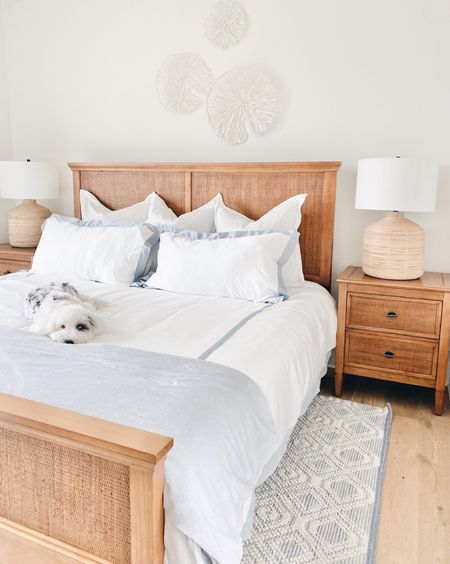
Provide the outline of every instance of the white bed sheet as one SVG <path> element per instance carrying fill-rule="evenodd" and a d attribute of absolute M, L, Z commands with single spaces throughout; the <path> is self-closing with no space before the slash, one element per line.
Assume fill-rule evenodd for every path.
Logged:
<path fill-rule="evenodd" d="M 283 436 L 296 422 L 300 413 L 304 411 L 304 400 L 310 401 L 311 395 L 319 390 L 319 376 L 326 355 L 335 345 L 336 323 L 335 302 L 328 292 L 317 284 L 308 282 L 285 302 L 268 306 L 234 299 L 183 295 L 149 289 L 122 287 L 78 280 L 69 280 L 84 293 L 103 299 L 108 305 L 101 310 L 107 319 L 108 332 L 97 337 L 95 341 L 151 351 L 197 358 L 225 337 L 225 341 L 206 358 L 211 361 L 232 367 L 243 372 L 257 383 L 268 399 L 277 428 Z M 0 325 L 26 329 L 27 322 L 22 313 L 24 296 L 31 289 L 51 281 L 44 276 L 28 273 L 18 273 L 0 278 Z M 233 333 L 236 326 L 250 315 L 254 316 Z"/>
<path fill-rule="evenodd" d="M 284 440 L 318 391 L 327 355 L 335 346 L 336 322 L 335 302 L 327 291 L 317 284 L 308 282 L 285 302 L 268 306 L 234 299 L 180 295 L 157 290 L 113 286 L 78 280 L 69 280 L 82 292 L 101 299 L 108 304 L 101 310 L 107 319 L 108 332 L 97 337 L 95 341 L 151 351 L 205 359 L 240 370 L 256 382 L 268 400 L 278 432 Z M 31 289 L 51 281 L 44 276 L 23 272 L 0 278 L 0 325 L 26 329 L 27 323 L 22 313 L 24 296 Z M 167 564 L 179 564 L 181 556 L 186 563 L 202 561 L 201 551 L 172 524 L 166 523 Z"/>

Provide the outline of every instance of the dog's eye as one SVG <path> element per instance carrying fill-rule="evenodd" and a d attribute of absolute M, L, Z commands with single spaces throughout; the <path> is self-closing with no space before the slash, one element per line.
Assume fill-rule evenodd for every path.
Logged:
<path fill-rule="evenodd" d="M 61 325 L 61 329 L 65 329 L 66 326 L 65 325 Z"/>
<path fill-rule="evenodd" d="M 86 331 L 88 330 L 88 326 L 86 324 L 80 323 L 76 325 L 76 329 L 79 331 Z"/>

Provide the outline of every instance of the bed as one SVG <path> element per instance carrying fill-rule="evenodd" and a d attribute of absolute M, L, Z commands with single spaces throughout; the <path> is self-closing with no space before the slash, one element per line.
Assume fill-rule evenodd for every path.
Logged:
<path fill-rule="evenodd" d="M 80 216 L 80 188 L 90 191 L 111 209 L 120 209 L 141 200 L 154 189 L 178 214 L 197 208 L 220 191 L 228 205 L 252 218 L 258 218 L 277 203 L 297 193 L 309 193 L 302 211 L 301 247 L 306 286 L 276 308 L 263 309 L 260 304 L 238 304 L 228 298 L 195 298 L 136 288 L 116 288 L 85 282 L 82 290 L 106 300 L 117 329 L 98 338 L 98 343 L 118 345 L 128 351 L 153 351 L 182 358 L 190 368 L 189 359 L 203 358 L 213 366 L 226 366 L 247 375 L 267 400 L 275 424 L 274 432 L 282 441 L 261 469 L 259 483 L 275 468 L 291 429 L 317 392 L 335 336 L 334 304 L 327 291 L 330 287 L 336 176 L 340 163 L 159 164 L 69 164 L 73 172 L 75 215 Z M 57 401 L 39 386 L 29 386 L 26 393 L 3 365 L 0 400 L 0 463 L 3 471 L 0 481 L 0 561 L 5 562 L 70 562 L 161 563 L 165 557 L 168 564 L 204 561 L 203 546 L 171 517 L 177 512 L 169 506 L 165 525 L 163 501 L 165 460 L 174 452 L 172 438 L 146 428 L 137 418 L 109 414 L 118 394 L 105 395 L 103 402 L 82 403 L 75 388 Z M 16 273 L 0 280 L 0 325 L 18 331 L 26 326 L 19 310 L 25 290 L 45 281 L 31 273 Z M 271 347 L 261 347 L 270 334 Z M 171 494 L 171 504 L 178 502 L 176 494 Z M 96 382 L 85 382 L 86 390 Z M 139 396 L 127 401 L 139 402 Z"/>

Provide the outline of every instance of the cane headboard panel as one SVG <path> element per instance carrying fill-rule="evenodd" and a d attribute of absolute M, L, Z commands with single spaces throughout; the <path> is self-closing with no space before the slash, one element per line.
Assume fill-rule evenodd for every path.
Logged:
<path fill-rule="evenodd" d="M 88 190 L 110 209 L 119 209 L 143 200 L 151 191 L 156 191 L 177 214 L 185 213 L 207 202 L 218 192 L 222 193 L 225 204 L 255 220 L 287 198 L 300 193 L 309 193 L 302 209 L 302 221 L 300 229 L 300 240 L 305 278 L 319 283 L 330 289 L 335 203 L 336 177 L 340 162 L 314 162 L 309 163 L 231 163 L 203 164 L 181 163 L 139 164 L 135 163 L 117 164 L 69 163 L 74 175 L 74 201 L 75 215 L 80 218 L 80 188 Z"/>

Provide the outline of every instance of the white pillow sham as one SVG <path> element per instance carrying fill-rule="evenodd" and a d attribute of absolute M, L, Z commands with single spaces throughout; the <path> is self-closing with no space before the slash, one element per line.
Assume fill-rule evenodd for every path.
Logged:
<path fill-rule="evenodd" d="M 149 209 L 153 199 L 156 195 L 155 191 L 151 193 L 142 201 L 127 207 L 116 210 L 111 210 L 102 204 L 93 194 L 88 191 L 81 189 L 80 194 L 81 215 L 83 220 L 102 219 L 120 221 L 145 222 L 147 218 Z"/>
<path fill-rule="evenodd" d="M 277 232 L 263 233 L 250 231 L 246 232 L 222 233 L 165 232 L 161 234 L 157 270 L 146 283 L 147 287 L 185 294 L 228 297 L 257 302 L 273 302 L 282 301 L 287 295 L 281 272 L 282 267 L 288 259 L 296 245 L 297 237 L 296 232 L 286 233 Z"/>
<path fill-rule="evenodd" d="M 178 216 L 167 205 L 161 197 L 155 193 L 150 206 L 147 217 L 147 221 L 151 224 L 156 226 L 163 225 L 172 225 L 182 229 L 186 229 L 199 232 L 209 233 L 214 231 L 215 222 L 214 224 L 215 213 L 217 206 L 224 203 L 221 194 L 217 194 L 210 202 L 194 210 Z"/>
<path fill-rule="evenodd" d="M 226 232 L 238 230 L 263 231 L 267 230 L 272 231 L 297 231 L 301 222 L 301 207 L 308 194 L 300 194 L 289 198 L 270 210 L 258 220 L 253 221 L 244 215 L 228 207 L 224 203 L 217 205 L 215 216 L 216 231 L 221 232 Z M 300 249 L 299 243 L 295 249 L 290 258 L 283 268 L 283 278 L 287 288 L 295 288 L 303 285 L 304 281 Z"/>
<path fill-rule="evenodd" d="M 34 256 L 31 271 L 39 274 L 66 279 L 73 277 L 118 285 L 130 285 L 142 277 L 147 269 L 151 248 L 159 239 L 159 231 L 154 227 L 147 224 L 124 222 L 106 222 L 98 220 L 83 221 L 54 214 L 45 222 L 42 235 Z"/>

